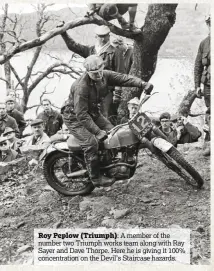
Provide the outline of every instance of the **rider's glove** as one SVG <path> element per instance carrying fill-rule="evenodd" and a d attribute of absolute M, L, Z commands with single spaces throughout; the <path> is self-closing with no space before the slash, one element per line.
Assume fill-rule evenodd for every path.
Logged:
<path fill-rule="evenodd" d="M 203 95 L 202 92 L 201 88 L 199 87 L 197 87 L 196 90 L 196 94 L 197 98 L 201 99 Z"/>
<path fill-rule="evenodd" d="M 101 129 L 97 135 L 96 133 L 96 136 L 97 140 L 101 142 L 108 138 L 108 136 L 106 132 L 107 131 L 102 130 Z"/>
<path fill-rule="evenodd" d="M 146 82 L 142 82 L 142 85 L 144 89 L 144 91 L 147 95 L 151 95 L 150 94 L 152 91 L 154 86 L 150 83 Z"/>

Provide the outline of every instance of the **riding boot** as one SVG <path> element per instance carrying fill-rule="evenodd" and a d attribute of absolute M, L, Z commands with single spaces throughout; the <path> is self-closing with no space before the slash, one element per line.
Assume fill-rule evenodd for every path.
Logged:
<path fill-rule="evenodd" d="M 129 29 L 130 25 L 120 14 L 120 17 L 119 15 L 117 19 L 119 23 L 120 24 L 122 29 L 127 30 L 125 29 Z"/>
<path fill-rule="evenodd" d="M 90 178 L 92 182 L 95 187 L 105 186 L 109 186 L 114 183 L 114 179 L 111 179 L 104 176 L 100 176 L 100 166 L 99 159 L 92 159 L 94 160 L 87 161 L 87 165 L 89 173 Z"/>

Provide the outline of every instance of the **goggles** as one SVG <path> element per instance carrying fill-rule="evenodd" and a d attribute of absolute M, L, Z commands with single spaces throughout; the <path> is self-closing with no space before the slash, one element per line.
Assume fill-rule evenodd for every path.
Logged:
<path fill-rule="evenodd" d="M 93 74 L 94 74 L 102 72 L 104 68 L 104 67 L 103 63 L 102 65 L 99 69 L 95 70 L 90 70 L 86 72 Z"/>
<path fill-rule="evenodd" d="M 7 146 L 7 142 L 2 142 L 1 144 L 0 142 L 0 147 Z"/>

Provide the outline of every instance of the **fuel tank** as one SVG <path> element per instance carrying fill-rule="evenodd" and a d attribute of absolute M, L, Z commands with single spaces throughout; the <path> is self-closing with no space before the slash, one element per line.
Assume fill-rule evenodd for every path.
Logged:
<path fill-rule="evenodd" d="M 130 129 L 128 124 L 126 124 L 122 126 L 116 126 L 108 136 L 108 137 L 104 142 L 104 148 L 106 149 L 119 148 L 124 146 L 128 146 L 136 143 L 139 142 L 139 139 L 134 135 Z M 81 150 L 81 148 L 79 144 L 77 139 L 72 135 L 70 135 L 67 141 L 68 147 L 70 150 L 75 151 Z"/>
<path fill-rule="evenodd" d="M 121 127 L 117 125 L 108 137 L 104 142 L 104 148 L 106 149 L 119 148 L 124 146 L 128 146 L 136 143 L 140 141 L 139 140 L 132 132 L 128 124 L 126 124 L 122 126 Z"/>

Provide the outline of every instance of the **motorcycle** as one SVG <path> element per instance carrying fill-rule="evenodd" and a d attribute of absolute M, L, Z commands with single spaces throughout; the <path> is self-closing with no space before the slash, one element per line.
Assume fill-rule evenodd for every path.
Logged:
<path fill-rule="evenodd" d="M 204 183 L 203 179 L 193 166 L 188 163 L 181 154 L 172 144 L 168 142 L 166 137 L 156 125 L 154 124 L 146 113 L 142 111 L 142 105 L 152 96 L 145 94 L 141 101 L 135 116 L 126 123 L 115 126 L 112 130 L 108 132 L 108 138 L 102 142 L 99 147 L 100 169 L 100 173 L 107 177 L 112 178 L 114 181 L 130 179 L 135 173 L 138 163 L 138 154 L 140 149 L 145 148 L 149 149 L 151 153 L 167 167 L 176 173 L 195 188 L 200 189 Z M 87 168 L 84 159 L 83 152 L 76 138 L 71 134 L 68 139 L 63 141 L 57 141 L 53 142 L 45 149 L 41 155 L 41 160 L 43 160 L 43 173 L 49 185 L 58 192 L 64 195 L 74 196 L 79 195 L 89 195 L 95 188 L 90 180 Z"/>

